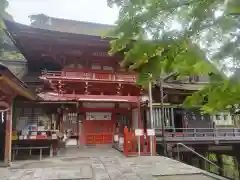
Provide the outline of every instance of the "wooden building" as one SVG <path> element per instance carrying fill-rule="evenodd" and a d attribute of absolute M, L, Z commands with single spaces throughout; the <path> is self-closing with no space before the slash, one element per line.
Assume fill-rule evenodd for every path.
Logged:
<path fill-rule="evenodd" d="M 150 127 L 148 94 L 136 85 L 137 74 L 123 70 L 119 66 L 119 62 L 123 57 L 123 53 L 119 53 L 113 56 L 108 55 L 110 37 L 102 40 L 101 36 L 113 27 L 91 23 L 63 20 L 55 18 L 50 18 L 43 24 L 36 24 L 32 27 L 8 21 L 5 21 L 8 35 L 27 60 L 25 63 L 7 62 L 8 67 L 12 66 L 13 71 L 19 68 L 22 69 L 20 78 L 24 81 L 26 85 L 19 80 L 4 66 L 0 66 L 0 113 L 2 122 L 0 126 L 2 134 L 6 130 L 6 136 L 0 140 L 5 145 L 5 149 L 1 151 L 1 159 L 7 164 L 11 158 L 11 130 L 22 131 L 28 125 L 40 126 L 50 130 L 67 133 L 68 137 L 76 140 L 75 145 L 104 144 L 115 144 L 115 134 L 118 134 L 118 142 L 124 146 L 124 155 L 138 155 L 136 139 L 133 130 L 141 127 L 145 130 Z M 178 148 L 178 143 L 183 143 L 195 151 L 203 155 L 211 151 L 217 152 L 218 155 L 225 154 L 234 155 L 240 164 L 240 158 L 238 154 L 240 139 L 240 129 L 234 127 L 234 122 L 230 113 L 222 112 L 215 114 L 200 114 L 199 109 L 184 109 L 179 106 L 184 100 L 188 96 L 204 87 L 209 82 L 207 78 L 195 76 L 179 80 L 171 79 L 163 83 L 164 95 L 164 108 L 160 104 L 160 90 L 157 84 L 152 90 L 153 94 L 153 122 L 156 133 L 156 145 L 159 153 L 166 142 L 166 150 L 173 156 L 179 151 L 190 159 L 194 157 L 189 155 L 189 150 L 184 147 Z M 149 138 L 144 135 L 140 137 L 141 151 L 144 155 L 149 154 Z M 37 138 L 34 134 L 28 138 Z M 126 133 L 126 128 L 132 130 Z M 37 97 L 29 91 L 36 93 Z M 163 137 L 162 126 L 165 133 Z M 145 153 L 143 149 L 148 149 Z"/>
<path fill-rule="evenodd" d="M 103 39 L 99 36 L 78 34 L 74 34 L 31 27 L 7 21 L 5 23 L 7 27 L 9 34 L 8 34 L 27 60 L 28 72 L 23 78 L 30 88 L 36 92 L 41 99 L 40 101 L 30 102 L 24 101 L 25 105 L 17 106 L 18 112 L 18 123 L 22 119 L 29 119 L 30 123 L 35 123 L 33 112 L 38 112 L 38 117 L 43 113 L 42 109 L 48 107 L 55 104 L 56 108 L 52 111 L 52 115 L 58 116 L 55 125 L 62 132 L 68 131 L 71 136 L 77 138 L 79 144 L 112 144 L 113 132 L 119 131 L 123 133 L 123 128 L 127 126 L 134 129 L 141 126 L 140 110 L 141 90 L 136 84 L 137 75 L 132 72 L 126 72 L 119 67 L 119 60 L 123 59 L 123 54 L 120 53 L 114 56 L 108 55 L 109 45 L 110 39 Z M 25 110 L 31 112 L 24 115 Z M 22 124 L 18 129 L 24 128 Z M 53 119 L 51 115 L 50 119 Z"/>
<path fill-rule="evenodd" d="M 19 98 L 23 100 L 27 99 L 30 100 L 36 100 L 37 96 L 29 90 L 25 84 L 21 81 L 13 74 L 11 72 L 7 67 L 2 64 L 0 64 L 0 134 L 1 132 L 0 139 L 0 164 L 3 165 L 9 165 L 9 161 L 11 160 L 11 142 L 12 122 L 13 108 L 15 100 L 15 99 Z"/>
<path fill-rule="evenodd" d="M 140 87 L 136 85 L 137 74 L 123 70 L 119 66 L 119 62 L 123 57 L 123 53 L 119 53 L 113 56 L 108 55 L 110 38 L 101 39 L 102 32 L 106 32 L 110 27 L 96 24 L 63 20 L 64 24 L 58 19 L 53 18 L 43 27 L 32 27 L 16 23 L 5 21 L 8 35 L 25 57 L 27 61 L 22 79 L 26 83 L 28 87 L 38 95 L 39 99 L 35 100 L 17 99 L 15 107 L 16 111 L 13 120 L 13 129 L 20 131 L 28 124 L 43 126 L 47 129 L 55 130 L 67 134 L 70 139 L 75 139 L 75 145 L 104 144 L 112 144 L 115 140 L 115 134 L 118 133 L 118 141 L 122 143 L 128 150 L 124 149 L 125 154 L 131 154 L 129 148 L 129 142 L 136 142 L 136 137 L 132 138 L 132 131 L 129 133 L 131 137 L 125 141 L 120 140 L 125 132 L 126 128 L 133 130 L 139 128 L 150 128 L 149 108 L 147 94 Z M 153 113 L 154 129 L 156 129 L 156 143 L 161 146 L 164 141 L 169 145 L 168 148 L 172 152 L 176 152 L 176 143 L 185 143 L 190 146 L 197 144 L 208 146 L 218 143 L 225 145 L 230 143 L 235 144 L 240 143 L 240 130 L 235 128 L 230 114 L 222 113 L 215 115 L 204 115 L 200 114 L 199 109 L 184 109 L 179 106 L 184 100 L 188 96 L 204 87 L 208 81 L 208 78 L 196 77 L 190 77 L 185 79 L 179 80 L 170 79 L 163 84 L 164 94 L 164 107 L 160 107 L 160 91 L 158 86 L 152 88 L 154 102 Z M 162 136 L 162 119 L 164 119 L 164 123 L 165 137 Z M 136 143 L 132 143 L 134 149 L 132 154 L 136 153 Z M 145 138 L 143 135 L 140 142 L 145 145 Z M 227 125 L 232 126 L 227 128 L 219 128 Z"/>

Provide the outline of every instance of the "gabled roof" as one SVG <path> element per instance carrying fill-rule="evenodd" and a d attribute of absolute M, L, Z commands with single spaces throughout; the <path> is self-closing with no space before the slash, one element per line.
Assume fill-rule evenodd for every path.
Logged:
<path fill-rule="evenodd" d="M 164 88 L 169 89 L 185 90 L 192 91 L 198 91 L 204 88 L 207 84 L 208 83 L 169 83 L 165 82 L 163 85 Z"/>

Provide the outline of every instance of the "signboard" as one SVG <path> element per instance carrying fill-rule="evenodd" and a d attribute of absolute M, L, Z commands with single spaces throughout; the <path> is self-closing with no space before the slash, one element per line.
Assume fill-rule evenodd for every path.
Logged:
<path fill-rule="evenodd" d="M 147 135 L 150 136 L 155 136 L 155 130 L 153 129 L 147 129 Z"/>
<path fill-rule="evenodd" d="M 111 120 L 112 114 L 113 113 L 107 112 L 87 112 L 86 115 L 86 120 Z"/>
<path fill-rule="evenodd" d="M 135 135 L 138 136 L 143 136 L 144 132 L 143 134 L 143 129 L 135 129 Z"/>
<path fill-rule="evenodd" d="M 122 145 L 124 144 L 124 138 L 123 137 L 119 137 L 119 144 Z"/>

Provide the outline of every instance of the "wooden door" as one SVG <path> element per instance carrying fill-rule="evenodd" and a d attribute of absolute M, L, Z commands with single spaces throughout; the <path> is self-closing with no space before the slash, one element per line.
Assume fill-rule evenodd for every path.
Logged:
<path fill-rule="evenodd" d="M 97 118 L 97 114 L 94 120 L 90 120 L 87 116 L 86 119 L 84 121 L 84 132 L 86 139 L 86 144 L 110 144 L 112 143 L 112 139 L 115 126 L 115 122 L 112 118 L 112 116 L 110 117 L 109 115 L 108 119 L 104 120 L 102 120 L 100 116 L 98 117 Z M 98 113 L 94 113 L 96 114 Z M 104 114 L 103 112 L 102 114 Z"/>

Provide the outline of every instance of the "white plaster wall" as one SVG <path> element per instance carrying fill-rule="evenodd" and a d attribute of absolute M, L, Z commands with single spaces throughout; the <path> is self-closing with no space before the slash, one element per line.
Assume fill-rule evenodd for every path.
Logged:
<path fill-rule="evenodd" d="M 212 119 L 215 123 L 216 125 L 223 126 L 230 126 L 234 125 L 234 120 L 232 118 L 231 114 L 228 112 L 222 112 L 212 115 Z M 219 120 L 218 118 L 217 120 L 217 116 L 220 116 Z"/>

